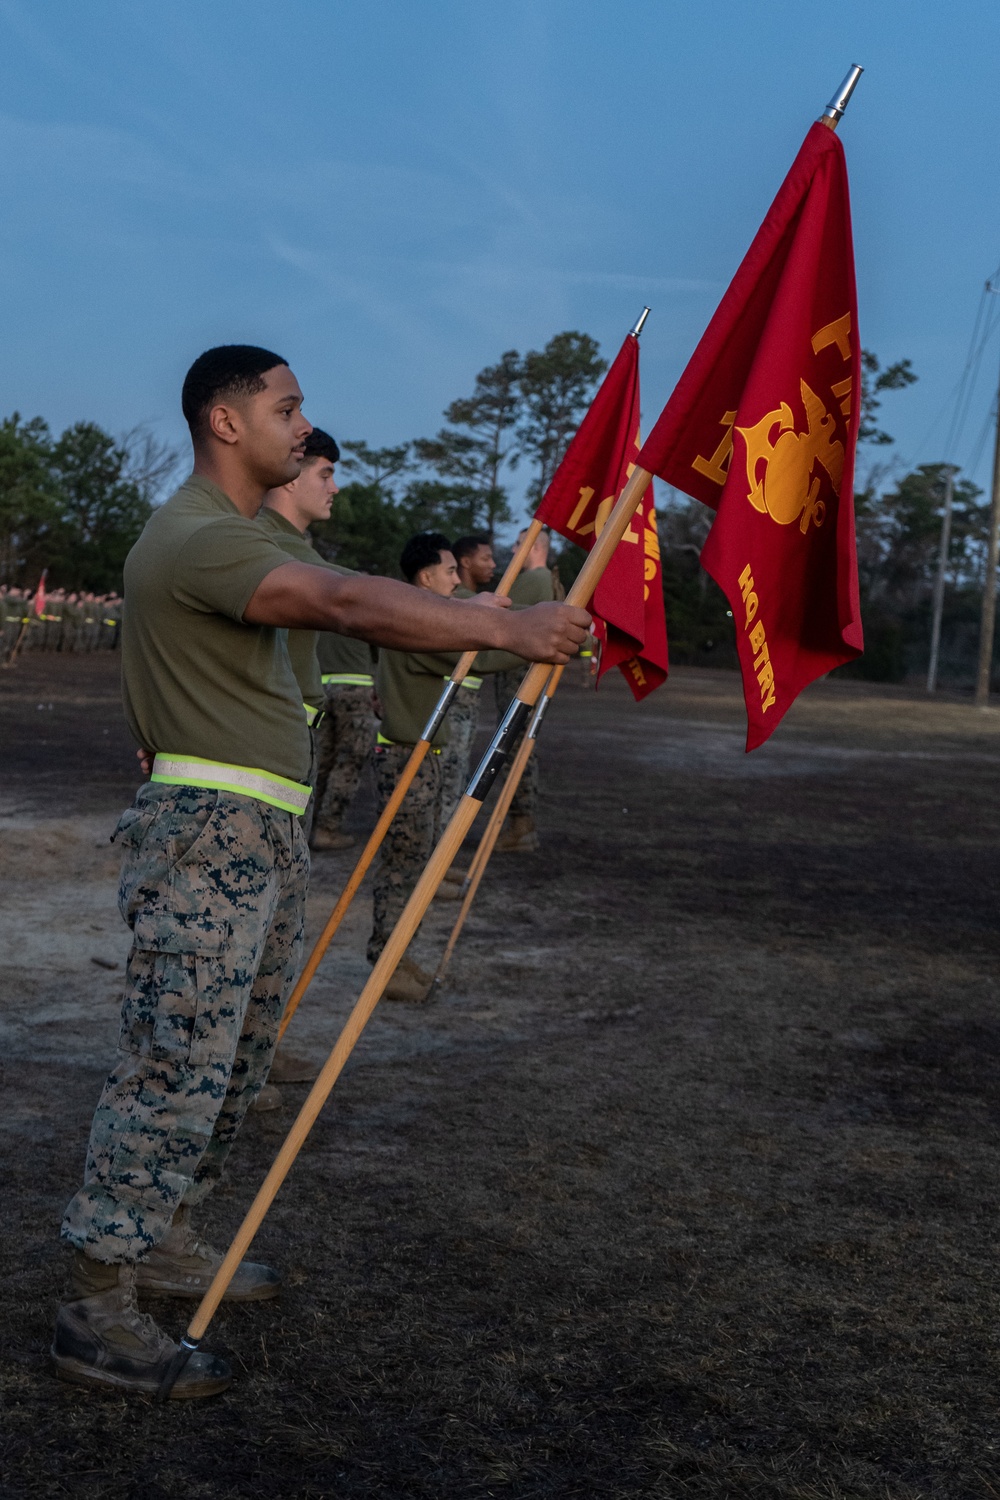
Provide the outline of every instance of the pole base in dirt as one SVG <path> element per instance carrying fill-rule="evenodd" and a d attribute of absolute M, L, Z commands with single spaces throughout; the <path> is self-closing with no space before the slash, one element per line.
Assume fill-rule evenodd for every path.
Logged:
<path fill-rule="evenodd" d="M 169 1399 L 171 1391 L 187 1364 L 191 1355 L 199 1349 L 201 1340 L 191 1340 L 186 1334 L 181 1340 L 178 1349 L 165 1370 L 156 1394 L 156 1401 L 163 1402 Z"/>

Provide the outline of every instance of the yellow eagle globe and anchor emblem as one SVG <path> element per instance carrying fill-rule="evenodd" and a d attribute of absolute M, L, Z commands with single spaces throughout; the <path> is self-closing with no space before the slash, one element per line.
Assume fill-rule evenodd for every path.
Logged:
<path fill-rule="evenodd" d="M 806 534 L 811 523 L 820 528 L 826 517 L 826 503 L 818 498 L 823 476 L 815 472 L 817 464 L 827 473 L 835 491 L 839 491 L 845 456 L 844 444 L 834 436 L 837 421 L 805 381 L 800 378 L 800 393 L 807 424 L 805 431 L 796 431 L 794 414 L 785 400 L 752 426 L 735 428 L 745 442 L 749 503 L 761 513 L 770 515 L 779 525 L 789 525 L 798 520 L 801 533 Z"/>

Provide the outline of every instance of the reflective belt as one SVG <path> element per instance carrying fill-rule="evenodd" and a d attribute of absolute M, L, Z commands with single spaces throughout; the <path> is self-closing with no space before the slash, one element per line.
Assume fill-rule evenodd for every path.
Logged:
<path fill-rule="evenodd" d="M 155 756 L 151 782 L 208 788 L 254 798 L 291 813 L 301 814 L 305 812 L 313 789 L 308 786 L 260 769 L 230 765 L 199 757 L 170 755 L 159 753 Z"/>
<path fill-rule="evenodd" d="M 332 673 L 322 675 L 322 682 L 324 686 L 329 684 L 374 687 L 374 680 L 372 675 L 348 673 Z"/>
<path fill-rule="evenodd" d="M 303 706 L 307 723 L 314 730 L 318 729 L 326 715 L 325 709 L 318 709 L 309 704 L 304 701 Z"/>
<path fill-rule="evenodd" d="M 472 691 L 479 691 L 483 683 L 483 678 L 471 675 L 467 675 L 460 684 L 461 687 L 470 689 Z M 450 678 L 444 678 L 443 681 L 450 681 Z"/>
<path fill-rule="evenodd" d="M 377 734 L 377 746 L 391 747 L 396 745 L 400 742 L 395 742 L 383 736 L 380 730 Z M 441 755 L 441 747 L 436 747 L 432 745 L 430 748 L 432 754 Z"/>

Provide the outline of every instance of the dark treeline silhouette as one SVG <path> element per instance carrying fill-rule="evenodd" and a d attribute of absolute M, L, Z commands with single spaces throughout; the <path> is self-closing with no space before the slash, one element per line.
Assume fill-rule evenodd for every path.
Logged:
<path fill-rule="evenodd" d="M 325 556 L 368 573 L 396 574 L 401 544 L 416 530 L 433 529 L 455 536 L 481 530 L 491 536 L 519 520 L 510 490 L 518 470 L 530 510 L 546 488 L 607 366 L 596 341 L 587 334 L 564 330 L 538 351 L 507 351 L 475 377 L 470 393 L 451 402 L 437 434 L 381 448 L 342 436 L 341 488 L 329 522 L 314 528 L 317 546 Z M 120 588 L 122 563 L 153 507 L 179 473 L 179 455 L 141 428 L 116 439 L 91 422 L 78 422 L 56 438 L 41 418 L 25 421 L 17 413 L 0 423 L 0 586 L 31 590 L 46 567 L 50 588 L 107 593 Z M 867 653 L 844 673 L 894 682 L 926 670 L 946 468 L 942 461 L 907 472 L 884 456 L 894 441 L 881 424 L 883 396 L 903 389 L 917 379 L 907 359 L 886 366 L 865 350 L 857 491 L 858 548 Z M 657 497 L 671 658 L 676 662 L 735 665 L 732 622 L 725 599 L 698 564 L 713 512 L 660 485 Z M 941 648 L 940 680 L 956 685 L 971 684 L 975 666 L 989 506 L 980 489 L 959 475 L 956 479 Z M 567 586 L 580 568 L 583 554 L 563 543 L 555 558 Z"/>

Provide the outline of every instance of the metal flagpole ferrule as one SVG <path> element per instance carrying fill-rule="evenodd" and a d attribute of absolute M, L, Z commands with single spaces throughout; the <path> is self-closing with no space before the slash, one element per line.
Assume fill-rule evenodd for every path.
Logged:
<path fill-rule="evenodd" d="M 533 715 L 527 731 L 527 737 L 533 740 L 537 737 L 543 718 L 552 699 L 548 693 L 543 693 L 539 699 L 535 707 Z"/>
<path fill-rule="evenodd" d="M 849 101 L 864 69 L 861 65 L 853 65 L 840 86 L 833 98 L 824 109 L 822 118 L 836 125 L 842 117 Z"/>
<path fill-rule="evenodd" d="M 156 1394 L 157 1401 L 162 1402 L 167 1400 L 177 1380 L 186 1366 L 191 1355 L 200 1348 L 201 1339 L 192 1339 L 186 1333 L 181 1339 L 177 1351 L 171 1359 L 164 1373 Z"/>
<path fill-rule="evenodd" d="M 638 338 L 640 335 L 651 310 L 648 306 L 644 306 L 643 310 L 630 331 L 631 336 Z"/>
<path fill-rule="evenodd" d="M 533 706 L 515 698 L 511 703 L 467 789 L 466 795 L 482 803 L 488 794 L 508 755 L 512 742 L 518 737 L 531 715 Z"/>
<path fill-rule="evenodd" d="M 421 735 L 421 739 L 431 742 L 440 728 L 460 684 L 449 678 L 431 715 Z"/>

